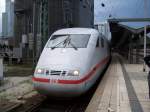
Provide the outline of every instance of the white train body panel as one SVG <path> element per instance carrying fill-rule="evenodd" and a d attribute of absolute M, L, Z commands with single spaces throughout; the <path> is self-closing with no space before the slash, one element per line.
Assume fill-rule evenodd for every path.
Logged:
<path fill-rule="evenodd" d="M 109 50 L 107 41 L 103 38 L 102 37 L 97 30 L 84 28 L 70 28 L 68 29 L 64 29 L 56 31 L 50 38 L 45 47 L 40 57 L 37 65 L 36 68 L 33 79 L 34 86 L 39 92 L 43 94 L 52 96 L 69 97 L 77 96 L 86 92 L 95 82 L 100 75 L 109 60 Z M 87 45 L 83 42 L 86 46 L 86 47 L 81 48 L 77 46 L 77 45 L 81 45 L 75 42 L 77 41 L 75 40 L 80 38 L 77 36 L 79 36 L 84 39 L 84 38 L 89 38 L 88 41 L 85 39 L 87 41 Z M 57 41 L 62 38 L 58 36 L 62 36 L 65 40 L 67 41 L 61 41 L 64 43 Z M 99 47 L 96 47 L 96 44 L 99 37 Z M 50 46 L 53 40 L 54 42 L 55 46 L 56 47 Z M 76 49 L 73 44 L 74 41 L 75 43 L 78 48 Z M 70 41 L 68 37 L 68 36 L 71 38 Z M 67 42 L 68 41 L 68 44 L 63 44 Z M 66 40 L 65 38 L 68 38 L 68 40 Z M 72 39 L 72 45 L 71 43 L 71 39 Z M 69 47 L 69 43 L 70 44 L 71 47 Z M 55 44 L 56 43 L 58 43 L 58 47 L 57 44 Z M 101 44 L 103 44 L 103 48 L 102 46 Z M 81 42 L 82 43 L 82 39 Z"/>

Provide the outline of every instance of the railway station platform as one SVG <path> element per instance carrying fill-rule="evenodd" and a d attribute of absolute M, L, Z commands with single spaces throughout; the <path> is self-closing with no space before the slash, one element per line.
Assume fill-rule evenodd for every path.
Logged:
<path fill-rule="evenodd" d="M 148 94 L 148 84 L 147 80 L 148 70 L 147 68 L 147 72 L 143 72 L 143 65 L 137 64 L 127 64 L 121 56 L 117 54 L 114 54 L 110 65 L 107 70 L 96 91 L 87 108 L 86 107 L 86 112 L 150 112 L 150 100 Z"/>

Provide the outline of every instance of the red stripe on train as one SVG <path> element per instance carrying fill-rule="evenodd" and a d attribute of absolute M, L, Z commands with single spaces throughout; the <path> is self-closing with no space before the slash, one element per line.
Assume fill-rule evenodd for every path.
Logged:
<path fill-rule="evenodd" d="M 49 79 L 39 78 L 37 78 L 33 77 L 32 80 L 35 81 L 40 82 L 44 82 L 48 83 L 49 81 Z"/>
<path fill-rule="evenodd" d="M 99 63 L 86 75 L 84 75 L 86 76 L 79 80 L 60 80 L 58 79 L 57 83 L 64 84 L 79 84 L 84 82 L 90 78 L 92 76 L 93 76 L 97 69 L 102 66 L 102 65 L 107 63 L 109 59 L 109 57 L 107 57 L 104 59 Z M 50 79 L 37 78 L 33 77 L 32 80 L 35 81 L 39 82 L 43 82 L 47 83 L 50 82 Z"/>

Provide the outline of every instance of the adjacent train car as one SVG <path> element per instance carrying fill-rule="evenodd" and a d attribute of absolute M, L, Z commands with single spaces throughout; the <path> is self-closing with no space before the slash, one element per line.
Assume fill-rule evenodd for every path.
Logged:
<path fill-rule="evenodd" d="M 96 81 L 106 66 L 109 61 L 110 57 L 110 52 L 108 43 L 107 39 L 105 39 L 103 35 L 98 32 L 97 30 L 89 28 L 70 28 L 66 29 L 63 29 L 59 30 L 52 34 L 52 35 L 45 46 L 45 47 L 40 57 L 38 62 L 34 73 L 34 77 L 32 78 L 35 89 L 41 93 L 42 94 L 50 96 L 63 97 L 73 97 L 78 96 L 88 91 Z"/>

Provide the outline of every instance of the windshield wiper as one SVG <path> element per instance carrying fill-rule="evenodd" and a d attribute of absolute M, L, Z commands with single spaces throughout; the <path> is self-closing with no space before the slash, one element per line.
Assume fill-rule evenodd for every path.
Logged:
<path fill-rule="evenodd" d="M 67 39 L 68 41 L 68 36 L 66 39 L 52 47 L 51 48 L 52 50 L 56 48 L 56 47 L 62 43 L 66 43 Z"/>
<path fill-rule="evenodd" d="M 67 37 L 67 38 L 53 47 L 51 47 L 52 50 L 56 48 L 56 47 L 62 43 L 64 43 L 62 44 L 66 46 L 64 46 L 66 49 L 67 43 L 69 45 L 70 44 L 75 50 L 79 50 L 78 49 L 71 41 L 71 38 Z"/>
<path fill-rule="evenodd" d="M 78 48 L 71 42 L 71 38 L 67 37 L 69 38 L 64 41 L 65 49 L 67 45 L 67 44 L 72 46 L 75 50 L 78 50 Z"/>
<path fill-rule="evenodd" d="M 75 50 L 79 50 L 78 49 L 71 41 L 71 38 L 68 43 L 68 46 L 70 44 Z"/>

